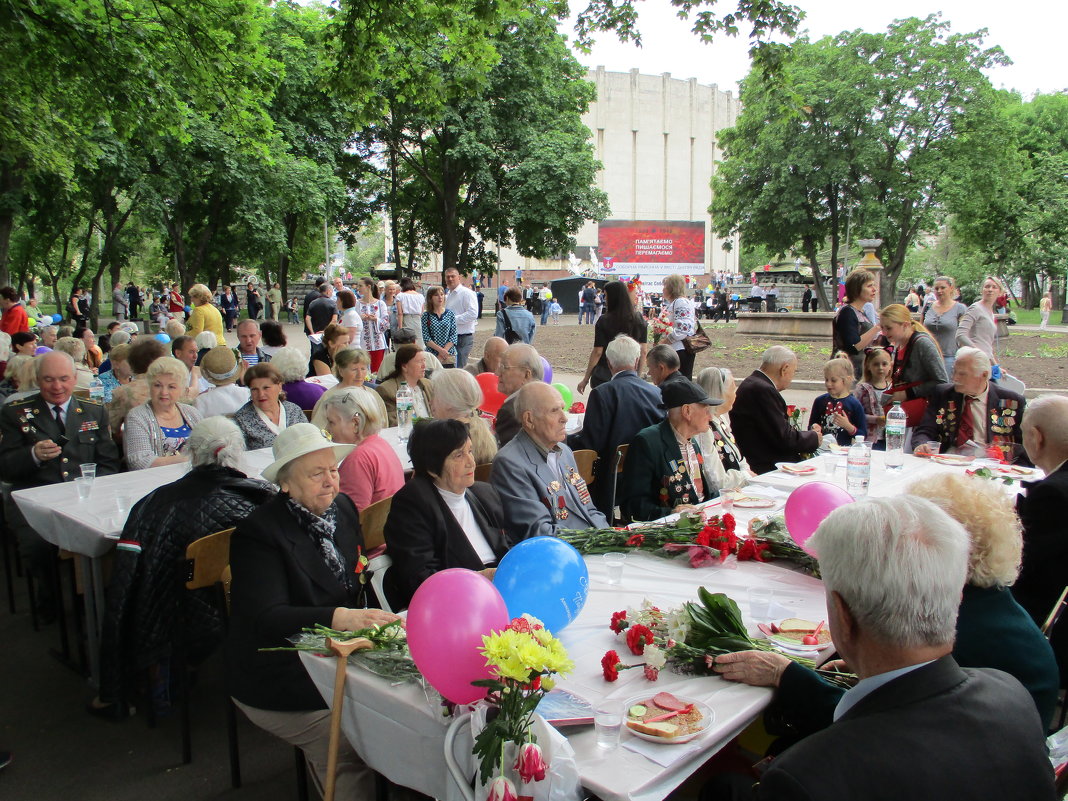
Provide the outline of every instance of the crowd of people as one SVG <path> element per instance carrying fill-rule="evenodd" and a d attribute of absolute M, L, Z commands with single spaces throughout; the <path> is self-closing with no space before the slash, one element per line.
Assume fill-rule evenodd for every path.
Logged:
<path fill-rule="evenodd" d="M 837 355 L 825 365 L 825 388 L 806 423 L 791 416 L 783 396 L 798 368 L 795 352 L 775 344 L 740 383 L 725 367 L 708 366 L 693 377 L 696 313 L 679 275 L 664 280 L 662 324 L 648 324 L 625 283 L 607 282 L 580 391 L 589 394 L 580 431 L 567 432 L 568 410 L 559 391 L 545 382 L 546 361 L 531 342 L 535 320 L 512 288 L 477 359 L 471 354 L 478 301 L 453 269 L 424 297 L 412 284 L 319 282 L 303 303 L 309 356 L 291 345 L 275 320 L 231 317 L 225 288 L 221 304 L 205 285 L 191 287 L 188 319 L 169 344 L 115 326 L 103 349 L 84 325 L 36 356 L 22 337 L 12 336 L 5 380 L 17 395 L 0 410 L 0 477 L 14 490 L 73 480 L 85 464 L 96 464 L 97 476 L 187 462 L 191 471 L 137 502 L 123 527 L 105 615 L 100 693 L 88 707 L 96 715 L 124 717 L 147 674 L 155 701 L 167 698 L 174 617 L 182 614 L 189 637 L 205 654 L 224 640 L 234 700 L 254 724 L 304 749 L 315 771 L 325 773 L 329 712 L 294 653 L 264 651 L 314 623 L 347 630 L 390 621 L 408 604 L 421 583 L 438 571 L 459 566 L 490 575 L 509 548 L 529 537 L 659 519 L 746 486 L 755 476 L 818 452 L 829 434 L 842 446 L 859 436 L 879 447 L 887 404 L 912 401 L 911 444 L 918 454 L 995 445 L 1008 461 L 1033 463 L 1045 472 L 1012 509 L 964 477 L 912 487 L 906 499 L 869 501 L 833 515 L 817 535 L 834 641 L 862 683 L 844 694 L 812 672 L 766 652 L 719 656 L 715 667 L 727 679 L 776 688 L 775 714 L 785 723 L 780 756 L 765 776 L 761 797 L 802 797 L 799 790 L 830 781 L 837 797 L 861 797 L 874 782 L 908 793 L 902 779 L 848 769 L 843 744 L 870 742 L 880 727 L 904 736 L 911 725 L 928 726 L 932 743 L 948 732 L 985 747 L 988 724 L 1014 746 L 982 770 L 1004 770 L 1039 799 L 1051 783 L 1034 756 L 1052 716 L 1068 655 L 1067 638 L 1054 636 L 1052 650 L 1037 628 L 1062 591 L 1067 548 L 1058 530 L 1057 511 L 1068 499 L 1068 399 L 1052 396 L 1031 403 L 996 384 L 987 333 L 988 294 L 964 312 L 952 305 L 952 282 L 940 277 L 920 322 L 900 303 L 869 314 L 874 278 L 864 270 L 847 278 L 847 302 L 835 323 Z M 193 539 L 233 526 L 229 634 L 209 603 L 177 591 L 177 557 Z M 43 620 L 55 613 L 54 548 L 30 527 L 7 492 L 4 509 L 38 593 L 35 602 Z M 387 498 L 385 598 L 375 598 L 359 574 L 367 565 L 359 514 Z M 352 797 L 367 791 L 370 774 L 352 747 L 342 747 L 337 790 Z M 383 435 L 408 421 L 397 404 L 400 390 L 409 391 L 415 422 L 403 455 Z M 268 448 L 273 460 L 258 479 L 243 473 L 245 451 Z M 80 375 L 107 377 L 105 398 L 86 398 Z M 492 373 L 503 403 L 491 411 L 479 377 Z M 595 451 L 593 474 L 580 468 L 575 450 Z M 932 771 L 918 780 L 925 788 L 949 786 Z M 942 347 L 952 317 L 959 349 Z M 925 692 L 933 699 L 917 711 L 909 701 Z M 859 549 L 855 530 L 872 534 Z M 224 341 L 236 327 L 237 349 Z"/>

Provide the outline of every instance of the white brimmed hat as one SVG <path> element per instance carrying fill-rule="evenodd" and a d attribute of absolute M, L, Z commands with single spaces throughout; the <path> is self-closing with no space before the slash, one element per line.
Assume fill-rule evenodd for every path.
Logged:
<path fill-rule="evenodd" d="M 326 438 L 319 428 L 309 423 L 298 423 L 284 429 L 276 438 L 273 445 L 273 454 L 276 460 L 262 471 L 262 477 L 269 482 L 275 483 L 277 475 L 281 468 L 294 460 L 310 453 L 326 449 L 333 449 L 335 459 L 339 464 L 356 446 L 352 444 L 334 444 Z"/>

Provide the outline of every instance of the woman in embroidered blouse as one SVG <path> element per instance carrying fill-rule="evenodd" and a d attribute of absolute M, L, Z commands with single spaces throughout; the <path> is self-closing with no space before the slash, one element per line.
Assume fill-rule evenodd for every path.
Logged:
<path fill-rule="evenodd" d="M 426 351 L 435 354 L 444 367 L 456 367 L 456 359 L 457 329 L 454 312 L 445 308 L 445 294 L 442 287 L 434 286 L 429 289 L 426 296 L 427 309 L 422 315 L 422 337 L 426 347 Z"/>
<path fill-rule="evenodd" d="M 244 384 L 250 388 L 251 400 L 235 412 L 234 421 L 242 431 L 248 451 L 271 446 L 279 433 L 291 425 L 308 422 L 301 408 L 282 398 L 283 376 L 272 364 L 262 362 L 246 370 L 243 378 Z"/>
<path fill-rule="evenodd" d="M 664 307 L 671 330 L 663 336 L 658 344 L 666 344 L 677 351 L 680 361 L 680 373 L 688 379 L 692 379 L 695 354 L 686 352 L 683 341 L 694 334 L 696 330 L 695 314 L 693 304 L 685 295 L 685 283 L 681 275 L 673 274 L 666 277 L 663 284 Z"/>
<path fill-rule="evenodd" d="M 164 356 L 153 361 L 145 374 L 149 389 L 149 400 L 131 410 L 126 417 L 123 441 L 128 467 L 133 470 L 188 461 L 188 456 L 182 452 L 193 426 L 203 418 L 194 407 L 178 402 L 188 382 L 188 371 L 184 363 L 172 357 Z"/>
<path fill-rule="evenodd" d="M 1002 290 L 1001 284 L 996 278 L 988 276 L 983 282 L 980 299 L 973 303 L 961 317 L 956 331 L 956 344 L 958 348 L 967 346 L 979 348 L 990 358 L 992 366 L 998 363 L 996 355 L 997 326 L 995 315 L 995 303 Z"/>
<path fill-rule="evenodd" d="M 730 369 L 710 367 L 702 370 L 695 380 L 710 397 L 723 399 L 722 405 L 710 407 L 711 412 L 709 429 L 697 435 L 698 445 L 710 470 L 721 490 L 742 488 L 748 484 L 751 476 L 755 475 L 738 446 L 731 428 L 729 413 L 735 402 L 737 385 Z"/>
<path fill-rule="evenodd" d="M 377 287 L 369 277 L 360 278 L 358 286 L 360 297 L 359 311 L 363 325 L 361 347 L 370 354 L 372 372 L 377 372 L 384 356 L 386 347 L 384 333 L 385 329 L 388 324 L 388 310 L 383 302 L 379 299 Z"/>

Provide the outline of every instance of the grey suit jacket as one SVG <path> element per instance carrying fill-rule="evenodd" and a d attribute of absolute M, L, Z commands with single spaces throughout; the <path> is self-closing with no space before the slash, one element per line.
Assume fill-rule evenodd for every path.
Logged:
<path fill-rule="evenodd" d="M 562 529 L 605 528 L 609 525 L 604 515 L 596 509 L 580 476 L 571 450 L 564 444 L 560 445 L 559 467 L 561 475 L 554 475 L 538 448 L 525 431 L 521 431 L 496 454 L 490 481 L 498 490 L 504 510 L 504 525 L 510 541 L 514 543 L 538 535 L 554 536 Z"/>

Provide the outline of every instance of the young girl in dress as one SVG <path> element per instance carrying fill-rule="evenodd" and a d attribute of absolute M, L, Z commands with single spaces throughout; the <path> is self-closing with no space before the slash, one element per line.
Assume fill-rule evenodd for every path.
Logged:
<path fill-rule="evenodd" d="M 857 399 L 850 394 L 853 383 L 853 368 L 849 359 L 832 359 L 826 363 L 824 369 L 826 393 L 817 397 L 813 403 L 809 421 L 809 429 L 814 424 L 820 424 L 824 434 L 834 434 L 839 445 L 849 446 L 856 435 L 867 436 L 867 425 L 864 411 Z"/>
<path fill-rule="evenodd" d="M 853 391 L 854 397 L 860 402 L 865 414 L 867 425 L 866 441 L 873 443 L 873 449 L 881 450 L 885 448 L 883 433 L 885 425 L 885 410 L 883 406 L 883 395 L 890 386 L 890 377 L 892 370 L 892 358 L 886 350 L 880 347 L 869 348 L 863 366 L 863 381 L 857 384 Z"/>

